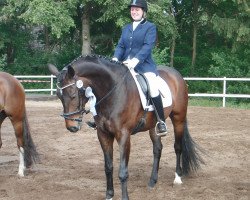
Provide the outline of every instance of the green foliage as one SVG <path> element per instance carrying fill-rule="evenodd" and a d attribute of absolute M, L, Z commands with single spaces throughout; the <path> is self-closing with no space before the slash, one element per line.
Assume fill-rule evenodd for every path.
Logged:
<path fill-rule="evenodd" d="M 232 53 L 225 50 L 223 51 L 221 51 L 212 53 L 212 59 L 214 62 L 215 63 L 210 66 L 208 73 L 211 77 L 245 77 L 250 75 L 249 68 L 245 68 L 245 66 L 249 65 L 249 62 L 242 57 L 242 55 L 239 56 L 233 53 Z"/>
<path fill-rule="evenodd" d="M 232 51 L 236 51 L 240 44 L 248 43 L 249 45 L 250 41 L 250 15 L 249 8 L 246 2 L 244 1 L 218 1 L 217 3 L 217 7 L 221 9 L 222 12 L 218 12 L 214 14 L 211 20 L 211 22 L 215 31 L 221 35 L 223 35 L 228 40 L 232 42 Z"/>
<path fill-rule="evenodd" d="M 4 69 L 6 66 L 6 56 L 4 53 L 0 58 L 0 71 L 4 71 Z"/>
<path fill-rule="evenodd" d="M 157 64 L 158 65 L 162 65 L 169 66 L 168 60 L 169 48 L 166 47 L 165 49 L 155 48 L 153 52 L 153 57 L 155 61 Z"/>
<path fill-rule="evenodd" d="M 173 35 L 177 35 L 178 34 L 175 23 L 174 18 L 172 15 L 173 14 L 169 12 L 169 8 L 171 5 L 169 0 L 164 0 L 166 1 L 152 1 L 152 3 L 149 3 L 149 8 L 148 17 L 149 21 L 153 21 L 156 24 L 158 31 L 159 36 L 158 37 L 160 45 L 163 48 L 165 48 L 167 44 L 163 42 L 171 39 Z"/>
<path fill-rule="evenodd" d="M 191 66 L 191 60 L 190 56 L 185 55 L 181 55 L 177 53 L 176 54 L 174 60 L 174 67 L 184 76 L 188 76 L 190 73 L 190 67 L 188 66 Z"/>
<path fill-rule="evenodd" d="M 89 13 L 91 42 L 92 53 L 108 56 L 112 56 L 121 33 L 121 28 L 127 23 L 131 22 L 130 13 L 128 7 L 130 0 L 65 0 L 61 1 L 55 0 L 3 0 L 0 6 L 0 69 L 17 75 L 26 74 L 49 74 L 46 63 L 53 63 L 61 69 L 72 60 L 80 55 L 82 46 L 82 13 Z M 157 25 L 158 33 L 158 39 L 156 47 L 153 52 L 153 57 L 158 65 L 169 65 L 171 45 L 175 39 L 174 66 L 185 77 L 192 73 L 192 76 L 211 77 L 250 77 L 249 67 L 250 59 L 250 16 L 249 7 L 246 1 L 226 0 L 203 1 L 155 0 L 148 0 L 149 10 L 146 18 Z M 190 93 L 201 92 L 222 93 L 222 82 L 190 81 L 188 84 Z M 249 94 L 249 86 L 244 83 L 230 82 L 227 86 L 228 93 L 236 93 Z M 194 25 L 197 25 L 197 52 L 195 66 L 192 66 L 193 38 Z M 194 6 L 197 2 L 198 8 Z M 233 102 L 238 103 L 237 99 Z"/>
<path fill-rule="evenodd" d="M 66 0 L 62 1 L 54 0 L 3 0 L 4 4 L 0 4 L 0 69 L 16 75 L 40 74 L 49 74 L 46 63 L 53 63 L 61 69 L 71 61 L 80 55 L 82 42 L 82 24 L 81 19 L 84 12 L 90 12 L 90 24 L 91 46 L 94 53 L 108 56 L 112 56 L 115 47 L 120 35 L 122 27 L 131 20 L 128 8 L 129 0 Z M 169 65 L 170 51 L 172 43 L 172 38 L 176 40 L 174 59 L 174 66 L 185 77 L 191 73 L 192 62 L 193 24 L 198 26 L 197 39 L 197 57 L 192 76 L 213 77 L 250 77 L 249 67 L 250 59 L 250 40 L 249 19 L 250 15 L 248 7 L 241 1 L 232 0 L 228 1 L 223 0 L 207 1 L 148 0 L 149 5 L 148 20 L 154 22 L 158 29 L 158 40 L 157 45 L 153 52 L 153 57 L 158 65 Z M 187 81 L 189 93 L 222 93 L 223 81 Z M 250 94 L 249 82 L 241 82 L 227 81 L 227 94 Z M 215 106 L 222 106 L 222 98 L 196 98 L 191 98 L 190 105 Z M 227 106 L 249 108 L 249 99 L 227 98 Z M 48 83 L 41 83 L 35 84 L 25 83 L 25 88 L 44 87 L 49 88 Z M 194 2 L 198 2 L 198 9 L 195 13 Z M 35 32 L 36 28 L 40 31 Z"/>
<path fill-rule="evenodd" d="M 42 25 L 47 26 L 51 28 L 51 32 L 59 38 L 61 37 L 64 32 L 68 32 L 72 26 L 74 28 L 74 21 L 72 18 L 72 12 L 75 7 L 77 0 L 58 1 L 52 0 L 6 0 L 6 4 L 2 9 L 2 16 L 0 17 L 0 21 L 8 21 L 12 19 L 16 19 L 23 20 L 23 23 L 27 23 L 31 25 Z"/>
<path fill-rule="evenodd" d="M 34 0 L 29 2 L 28 8 L 21 16 L 20 14 L 20 18 L 22 18 L 27 22 L 36 25 L 45 25 L 51 28 L 51 32 L 57 36 L 59 38 L 62 36 L 63 32 L 68 32 L 70 28 L 75 26 L 74 21 L 71 16 L 70 12 L 74 7 L 75 2 L 69 1 L 61 1 L 41 0 Z"/>

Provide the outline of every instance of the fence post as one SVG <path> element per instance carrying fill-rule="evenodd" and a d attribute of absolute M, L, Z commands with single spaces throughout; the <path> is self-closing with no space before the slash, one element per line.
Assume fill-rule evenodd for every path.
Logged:
<path fill-rule="evenodd" d="M 226 77 L 224 77 L 223 80 L 223 107 L 225 107 L 226 101 Z"/>
<path fill-rule="evenodd" d="M 51 97 L 53 94 L 53 75 L 51 75 Z"/>

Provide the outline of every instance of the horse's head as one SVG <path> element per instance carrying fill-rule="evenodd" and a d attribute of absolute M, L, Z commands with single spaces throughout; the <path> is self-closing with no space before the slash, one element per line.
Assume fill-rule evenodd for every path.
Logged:
<path fill-rule="evenodd" d="M 76 132 L 81 129 L 82 121 L 83 114 L 87 112 L 85 109 L 85 105 L 88 101 L 88 98 L 86 96 L 86 91 L 91 88 L 85 87 L 82 79 L 77 76 L 75 71 L 70 65 L 66 67 L 61 71 L 59 72 L 57 68 L 53 65 L 49 63 L 48 67 L 51 73 L 57 77 L 57 93 L 56 93 L 58 97 L 61 101 L 63 105 L 64 110 L 62 115 L 65 119 L 66 127 L 69 131 L 74 132 Z"/>

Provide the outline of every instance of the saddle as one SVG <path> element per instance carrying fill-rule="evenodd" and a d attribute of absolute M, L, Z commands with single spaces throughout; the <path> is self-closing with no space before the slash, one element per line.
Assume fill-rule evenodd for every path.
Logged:
<path fill-rule="evenodd" d="M 135 76 L 142 90 L 142 91 L 144 94 L 146 98 L 147 102 L 148 102 L 150 98 L 149 85 L 148 81 L 144 74 L 138 72 L 137 76 L 136 74 Z"/>
<path fill-rule="evenodd" d="M 154 110 L 151 99 L 150 92 L 150 86 L 147 79 L 144 74 L 134 70 L 130 70 L 131 73 L 137 85 L 141 100 L 144 111 L 144 113 L 142 117 L 139 121 L 135 128 L 133 129 L 132 134 L 139 132 L 139 130 L 143 127 L 146 122 L 146 114 L 148 111 L 152 111 Z M 162 87 L 159 87 L 159 91 L 161 95 L 163 102 L 163 106 L 166 107 L 170 106 L 172 103 L 172 96 L 169 87 L 165 81 L 162 78 L 158 77 L 159 79 L 159 85 Z"/>
<path fill-rule="evenodd" d="M 135 76 L 146 98 L 146 106 L 149 106 L 150 104 L 150 100 L 151 98 L 149 90 L 149 84 L 147 79 L 144 74 L 137 72 L 139 73 L 135 75 Z M 145 124 L 146 122 L 145 116 L 146 118 L 146 114 L 148 111 L 148 109 L 145 109 L 144 112 L 143 116 L 139 121 L 134 129 L 133 128 L 132 135 L 136 134 Z"/>

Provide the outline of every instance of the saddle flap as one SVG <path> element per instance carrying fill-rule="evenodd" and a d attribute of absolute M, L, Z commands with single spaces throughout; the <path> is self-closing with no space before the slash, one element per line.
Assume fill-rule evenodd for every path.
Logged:
<path fill-rule="evenodd" d="M 134 79 L 138 90 L 142 105 L 144 110 L 152 111 L 154 110 L 153 106 L 148 104 L 150 102 L 149 99 L 150 93 L 149 95 L 149 90 L 148 90 L 150 86 L 149 87 L 148 83 L 143 76 L 139 75 L 138 72 L 133 71 L 135 70 L 130 70 L 131 74 L 132 75 Z M 159 76 L 157 76 L 159 83 L 159 91 L 161 95 L 163 103 L 163 107 L 167 107 L 172 105 L 172 95 L 169 87 L 167 83 Z M 147 88 L 146 91 L 147 91 L 146 94 L 148 95 L 145 95 L 145 88 Z"/>
<path fill-rule="evenodd" d="M 147 80 L 146 77 L 141 74 L 136 74 L 135 76 L 138 82 L 141 87 L 142 91 L 147 98 L 148 100 L 149 94 L 149 88 L 148 84 L 149 85 Z"/>

